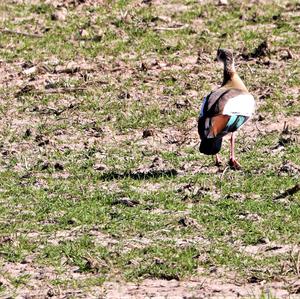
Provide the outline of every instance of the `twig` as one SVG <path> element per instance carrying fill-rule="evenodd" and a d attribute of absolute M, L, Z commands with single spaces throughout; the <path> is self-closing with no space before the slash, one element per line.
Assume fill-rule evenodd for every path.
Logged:
<path fill-rule="evenodd" d="M 64 112 L 71 109 L 77 108 L 80 104 L 79 103 L 77 104 L 70 104 L 69 106 L 62 108 L 64 109 L 58 110 L 54 108 L 48 107 L 41 110 L 40 109 L 40 114 L 54 114 L 58 116 L 62 114 Z"/>
<path fill-rule="evenodd" d="M 230 167 L 228 166 L 226 166 L 222 173 L 220 177 L 220 182 L 219 180 L 220 186 L 220 192 L 222 192 L 223 178 L 226 172 Z M 220 171 L 220 168 L 219 169 Z"/>
<path fill-rule="evenodd" d="M 229 166 L 226 166 L 222 173 L 220 180 L 222 181 L 225 174 L 227 170 L 228 168 L 229 170 Z"/>
<path fill-rule="evenodd" d="M 30 90 L 28 91 L 36 94 L 48 94 L 65 93 L 63 92 L 69 93 L 86 90 L 90 87 L 96 84 L 108 84 L 108 82 L 100 80 L 95 80 L 97 81 L 92 81 L 84 83 L 83 86 L 77 87 L 71 87 L 55 88 L 45 89 L 43 90 L 35 89 Z"/>
<path fill-rule="evenodd" d="M 0 29 L 0 32 L 5 34 L 9 34 L 25 36 L 29 37 L 38 38 L 42 38 L 43 36 L 43 35 L 31 33 L 17 31 L 4 28 L 5 29 Z"/>
<path fill-rule="evenodd" d="M 282 48 L 279 50 L 286 51 L 287 55 L 287 57 L 285 58 L 292 59 L 294 58 L 294 56 L 290 49 L 288 48 Z"/>
<path fill-rule="evenodd" d="M 159 20 L 167 23 L 172 21 L 172 19 L 170 17 L 166 16 L 157 16 L 158 21 Z"/>
<path fill-rule="evenodd" d="M 254 73 L 251 67 L 247 64 L 246 65 L 246 66 L 250 71 L 251 75 L 252 74 Z"/>
<path fill-rule="evenodd" d="M 292 195 L 300 191 L 300 183 L 297 184 L 293 187 L 289 189 L 288 189 L 282 193 L 280 194 L 276 197 L 273 199 L 276 200 L 282 198 L 284 198 L 290 195 Z"/>
<path fill-rule="evenodd" d="M 25 94 L 36 94 L 40 95 L 45 94 L 51 94 L 68 93 L 84 91 L 91 87 L 93 83 L 102 84 L 108 84 L 108 82 L 100 81 L 96 81 L 92 82 L 86 82 L 83 86 L 79 87 L 68 87 L 60 88 L 40 89 L 36 89 L 35 86 L 31 85 L 27 85 L 22 88 L 16 94 L 17 97 L 21 96 Z"/>
<path fill-rule="evenodd" d="M 300 251 L 296 252 L 296 257 L 294 256 L 293 251 L 294 248 L 293 248 L 290 253 L 290 258 L 292 262 L 295 269 L 296 274 L 299 276 L 300 274 Z"/>
<path fill-rule="evenodd" d="M 290 49 L 286 49 L 287 54 L 287 58 L 289 59 L 293 59 L 294 57 L 294 56 L 291 51 Z"/>
<path fill-rule="evenodd" d="M 60 88 L 54 89 L 36 90 L 32 90 L 32 93 L 39 94 L 51 94 L 64 93 L 70 93 L 79 91 L 83 91 L 87 89 L 87 87 L 80 87 L 74 88 L 75 87 L 71 88 Z"/>
<path fill-rule="evenodd" d="M 128 14 L 128 10 L 125 11 L 120 13 L 121 19 L 122 20 L 126 20 L 126 18 Z"/>
<path fill-rule="evenodd" d="M 298 251 L 297 258 L 296 266 L 296 270 L 298 277 L 300 274 L 300 251 Z"/>
<path fill-rule="evenodd" d="M 283 129 L 282 130 L 281 134 L 288 134 L 289 132 L 289 127 L 286 121 L 284 121 Z"/>
<path fill-rule="evenodd" d="M 255 125 L 257 130 L 261 133 L 262 132 L 259 128 L 257 122 L 258 121 L 255 121 Z"/>
<path fill-rule="evenodd" d="M 155 27 L 152 29 L 159 31 L 168 31 L 179 30 L 183 29 L 188 28 L 188 25 L 183 25 L 179 27 Z"/>

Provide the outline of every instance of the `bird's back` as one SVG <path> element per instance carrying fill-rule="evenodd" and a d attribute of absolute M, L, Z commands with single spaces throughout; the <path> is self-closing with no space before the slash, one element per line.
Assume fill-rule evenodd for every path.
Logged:
<path fill-rule="evenodd" d="M 206 138 L 213 138 L 226 135 L 227 133 L 235 131 L 243 125 L 254 112 L 255 104 L 253 96 L 246 91 L 234 88 L 229 89 L 222 87 L 214 91 L 204 98 L 201 108 L 198 128 L 201 139 Z"/>

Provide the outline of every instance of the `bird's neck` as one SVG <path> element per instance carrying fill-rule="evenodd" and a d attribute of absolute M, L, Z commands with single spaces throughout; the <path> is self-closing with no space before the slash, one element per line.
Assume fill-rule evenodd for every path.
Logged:
<path fill-rule="evenodd" d="M 235 69 L 234 63 L 224 62 L 224 66 L 223 79 L 222 87 L 235 88 L 242 90 L 248 91 L 246 87 L 241 79 L 237 73 Z"/>
<path fill-rule="evenodd" d="M 232 63 L 225 61 L 224 64 L 223 81 L 222 86 L 224 85 L 233 78 L 236 73 L 235 67 L 233 61 Z"/>

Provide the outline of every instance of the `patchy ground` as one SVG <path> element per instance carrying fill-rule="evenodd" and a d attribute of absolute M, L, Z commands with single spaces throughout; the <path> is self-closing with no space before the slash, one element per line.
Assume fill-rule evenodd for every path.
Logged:
<path fill-rule="evenodd" d="M 276 4 L 271 1 L 218 1 L 152 0 L 148 1 L 38 0 L 14 1 L 5 0 L 0 3 L 0 103 L 2 117 L 0 121 L 0 293 L 3 298 L 217 298 L 298 298 L 300 293 L 300 232 L 299 225 L 300 205 L 300 103 L 299 99 L 300 73 L 299 56 L 300 8 L 298 1 L 286 1 Z M 221 83 L 222 71 L 214 60 L 219 43 L 235 51 L 238 71 L 257 101 L 257 113 L 240 132 L 237 142 L 237 156 L 243 167 L 242 171 L 233 171 L 227 167 L 228 143 L 226 138 L 222 149 L 223 163 L 221 167 L 214 166 L 211 158 L 198 153 L 197 117 L 202 97 Z"/>

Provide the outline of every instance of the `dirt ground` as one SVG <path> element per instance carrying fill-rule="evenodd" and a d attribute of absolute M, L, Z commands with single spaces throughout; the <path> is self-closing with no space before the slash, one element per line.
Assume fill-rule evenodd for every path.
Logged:
<path fill-rule="evenodd" d="M 131 53 L 125 53 L 117 59 L 100 54 L 95 58 L 88 59 L 82 55 L 71 61 L 60 61 L 54 56 L 45 60 L 37 58 L 29 62 L 20 57 L 0 60 L 1 111 L 4 117 L 0 118 L 2 163 L 0 167 L 3 172 L 8 170 L 16 173 L 16 186 L 26 186 L 31 184 L 27 179 L 34 178 L 31 188 L 35 190 L 48 190 L 51 180 L 66 182 L 72 175 L 60 160 L 65 161 L 56 153 L 70 151 L 74 156 L 71 164 L 79 163 L 82 153 L 96 147 L 98 151 L 91 167 L 95 171 L 122 179 L 117 167 L 110 171 L 109 163 L 105 164 L 107 154 L 113 147 L 120 148 L 132 143 L 146 161 L 130 173 L 133 178 L 156 171 L 175 173 L 180 177 L 200 173 L 220 176 L 220 169 L 207 163 L 188 159 L 175 168 L 158 155 L 163 151 L 177 154 L 182 157 L 188 156 L 182 149 L 197 149 L 199 142 L 195 116 L 188 116 L 182 124 L 163 124 L 161 128 L 153 126 L 130 128 L 126 131 L 115 127 L 115 123 L 121 122 L 132 114 L 138 119 L 140 114 L 130 106 L 135 102 L 144 101 L 145 96 L 151 98 L 151 102 L 142 102 L 144 106 L 158 106 L 162 115 L 183 110 L 198 111 L 202 93 L 198 86 L 190 86 L 190 82 L 197 82 L 198 78 L 210 85 L 205 85 L 205 89 L 214 88 L 213 83 L 218 81 L 212 75 L 212 54 L 205 52 L 198 54 L 194 52 L 183 54 L 180 60 L 172 64 L 159 57 L 155 58 L 152 54 L 137 58 Z M 59 209 L 33 224 L 34 229 L 21 227 L 9 232 L 7 227 L 15 225 L 17 216 L 24 214 L 25 223 L 33 208 L 41 204 L 33 198 L 26 208 L 17 203 L 10 211 L 9 206 L 20 193 L 16 192 L 0 202 L 9 212 L 0 223 L 6 231 L 0 234 L 0 291 L 0 298 L 78 298 L 137 299 L 258 298 L 300 298 L 299 259 L 299 245 L 266 241 L 257 244 L 237 246 L 242 253 L 256 258 L 277 256 L 292 253 L 298 254 L 294 267 L 295 276 L 284 279 L 285 275 L 272 277 L 267 281 L 254 275 L 243 279 L 240 274 L 218 266 L 213 267 L 208 270 L 199 266 L 194 274 L 187 278 L 179 279 L 168 277 L 164 279 L 140 278 L 134 282 L 126 282 L 119 270 L 109 268 L 105 261 L 88 259 L 89 271 L 83 272 L 76 263 L 71 263 L 67 255 L 61 254 L 59 262 L 62 268 L 37 261 L 46 246 L 59 246 L 64 242 L 74 242 L 85 234 L 93 239 L 93 244 L 109 248 L 122 244 L 118 238 L 103 231 L 99 227 L 91 228 L 80 224 L 76 225 L 77 220 L 69 219 L 68 225 L 76 227 L 63 230 L 58 226 L 51 236 L 38 228 L 54 223 L 65 214 Z M 266 112 L 262 109 L 244 127 L 239 134 L 239 138 L 252 146 L 255 142 L 271 134 L 284 137 L 282 143 L 263 151 L 264 156 L 280 156 L 286 144 L 299 144 L 300 115 L 295 112 L 289 112 L 288 108 L 299 100 L 299 88 L 287 87 L 288 97 L 284 113 L 274 104 L 276 113 Z M 167 1 L 139 1 L 138 6 L 151 4 L 161 6 L 160 20 L 165 27 L 154 27 L 156 31 L 170 31 L 179 26 L 170 16 L 186 13 L 189 5 Z M 266 65 L 266 70 L 260 72 L 269 74 L 285 66 L 286 59 L 297 60 L 300 54 L 293 52 L 292 58 L 280 58 L 287 50 L 280 48 L 275 51 L 273 60 L 266 58 L 248 61 L 240 58 L 238 63 L 244 73 L 250 69 L 248 76 L 255 76 L 250 64 Z M 51 5 L 61 13 L 50 17 L 56 21 L 64 23 L 69 6 L 84 17 L 88 6 L 106 5 L 106 1 L 53 1 L 47 0 L 42 3 Z M 177 71 L 190 71 L 184 93 L 177 98 L 173 98 L 160 80 L 162 74 Z M 126 236 L 126 231 L 122 238 L 123 254 L 161 241 L 160 236 Z M 151 213 L 180 217 L 181 225 L 197 229 L 201 226 L 190 217 L 189 207 L 194 205 L 192 201 L 187 204 L 187 209 L 174 212 L 160 207 L 153 209 Z M 84 189 L 87 193 L 100 188 L 108 193 L 123 194 L 122 185 L 115 180 L 107 181 L 88 184 Z M 200 234 L 189 238 L 179 237 L 162 238 L 164 242 L 173 241 L 177 247 L 198 244 L 206 248 L 211 242 Z M 98 114 L 109 96 L 130 103 L 123 106 L 129 111 L 115 110 L 105 116 Z M 264 99 L 271 96 L 274 86 L 262 87 L 257 79 L 252 85 L 259 109 L 265 104 Z M 278 175 L 296 177 L 300 176 L 300 166 L 288 160 L 282 162 Z M 38 244 L 36 249 L 25 249 L 24 257 L 10 258 L 9 252 L 20 246 L 23 233 L 31 244 Z M 163 182 L 136 184 L 132 188 L 141 195 L 164 188 Z M 77 95 L 82 91 L 100 98 L 97 109 Z M 134 85 L 125 90 L 121 83 L 131 78 L 151 89 L 144 92 Z M 102 266 L 111 276 L 103 282 L 94 283 L 95 275 Z M 140 203 L 123 196 L 117 203 L 130 208 Z M 254 213 L 246 213 L 237 217 L 258 222 L 262 217 Z M 217 200 L 222 192 L 213 186 L 206 194 Z M 6 1 L 10 4 L 20 3 L 33 5 L 40 4 L 39 0 Z M 203 26 L 203 20 L 199 17 L 189 26 L 196 31 Z M 186 183 L 176 182 L 173 189 L 190 188 Z M 26 17 L 13 18 L 12 24 L 22 24 Z M 6 41 L 4 48 L 12 49 L 17 41 Z M 214 5 L 227 7 L 229 1 L 216 1 Z M 36 35 L 40 34 L 39 30 L 47 25 L 41 23 L 36 26 Z M 181 190 L 188 197 L 198 190 Z M 292 272 L 284 267 L 289 262 L 282 262 L 282 273 Z M 122 11 L 122 19 L 130 18 L 130 13 Z M 105 94 L 111 85 L 117 89 L 110 94 Z M 5 12 L 1 17 L 2 23 L 6 22 L 7 16 Z M 128 152 L 121 158 L 116 154 L 118 158 L 128 161 Z M 168 74 L 167 82 L 177 80 Z M 93 281 L 80 288 L 80 282 Z M 113 25 L 119 35 L 126 34 Z M 81 201 L 76 196 L 71 197 L 72 202 Z M 245 198 L 239 193 L 236 199 L 241 201 Z M 7 186 L 1 186 L 0 192 L 5 193 Z M 93 23 L 93 11 L 87 14 Z M 250 6 L 257 2 L 261 3 L 269 1 L 250 1 Z M 88 39 L 81 27 L 81 37 Z M 278 200 L 284 204 L 288 201 L 283 198 Z M 145 155 L 150 148 L 151 157 Z M 268 170 L 268 162 L 262 171 Z M 299 7 L 294 15 L 299 16 Z M 146 68 L 146 75 L 140 73 Z M 201 4 L 207 1 L 194 1 Z M 225 147 L 229 144 L 225 138 Z"/>

